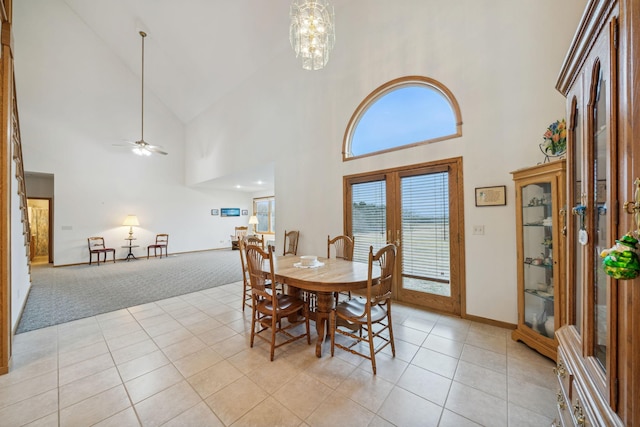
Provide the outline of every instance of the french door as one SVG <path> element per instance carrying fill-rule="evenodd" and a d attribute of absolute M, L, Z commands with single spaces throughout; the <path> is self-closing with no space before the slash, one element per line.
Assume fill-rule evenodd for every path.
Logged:
<path fill-rule="evenodd" d="M 464 261 L 462 183 L 462 158 L 454 158 L 441 161 L 345 177 L 345 215 L 346 233 L 355 238 L 354 261 L 367 262 L 370 245 L 376 251 L 387 243 L 394 243 L 397 248 L 397 262 L 393 293 L 398 300 L 454 314 L 461 314 L 461 293 L 464 281 Z"/>

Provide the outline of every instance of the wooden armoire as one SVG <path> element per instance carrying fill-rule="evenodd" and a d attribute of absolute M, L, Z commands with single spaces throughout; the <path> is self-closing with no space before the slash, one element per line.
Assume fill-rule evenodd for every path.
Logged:
<path fill-rule="evenodd" d="M 617 280 L 607 275 L 602 267 L 601 251 L 612 246 L 626 233 L 640 228 L 640 202 L 634 182 L 640 175 L 640 166 L 633 156 L 640 154 L 640 0 L 589 0 L 561 70 L 556 87 L 567 99 L 567 120 L 568 124 L 566 234 L 565 324 L 555 333 L 559 343 L 556 372 L 558 380 L 558 425 L 603 426 L 640 426 L 640 278 L 629 280 Z"/>

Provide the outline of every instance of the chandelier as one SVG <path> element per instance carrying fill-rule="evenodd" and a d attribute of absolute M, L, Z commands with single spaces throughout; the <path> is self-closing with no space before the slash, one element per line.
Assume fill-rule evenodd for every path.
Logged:
<path fill-rule="evenodd" d="M 320 70 L 327 64 L 330 52 L 333 48 L 335 40 L 334 10 L 327 0 L 294 0 L 290 12 L 291 21 L 290 28 L 290 42 L 297 56 L 301 58 L 303 69 L 310 70 Z"/>

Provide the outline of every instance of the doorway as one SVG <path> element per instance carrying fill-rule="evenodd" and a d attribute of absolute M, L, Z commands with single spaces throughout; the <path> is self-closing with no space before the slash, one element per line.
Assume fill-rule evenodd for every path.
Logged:
<path fill-rule="evenodd" d="M 48 198 L 27 198 L 28 214 L 28 218 L 31 235 L 30 250 L 31 264 L 44 264 L 53 262 L 52 255 L 52 230 L 51 226 L 52 222 L 52 211 L 51 207 L 52 199 Z"/>
<path fill-rule="evenodd" d="M 346 233 L 355 238 L 354 261 L 367 262 L 369 247 L 373 246 L 374 252 L 389 242 L 397 246 L 396 276 L 393 287 L 394 298 L 401 301 L 460 316 L 464 286 L 464 263 L 462 158 L 455 158 L 440 161 L 353 176 L 345 177 L 345 215 Z"/>

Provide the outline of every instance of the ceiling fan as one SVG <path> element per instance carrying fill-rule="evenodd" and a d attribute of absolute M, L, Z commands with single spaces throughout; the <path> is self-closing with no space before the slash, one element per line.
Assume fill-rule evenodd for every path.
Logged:
<path fill-rule="evenodd" d="M 133 142 L 128 141 L 128 144 L 133 145 L 132 151 L 136 154 L 142 156 L 150 156 L 152 153 L 164 155 L 168 154 L 167 152 L 163 151 L 161 146 L 152 145 L 144 140 L 144 41 L 147 34 L 143 31 L 139 31 L 142 41 L 142 58 L 141 65 L 142 63 L 141 84 L 142 89 L 141 92 L 141 136 L 140 140 Z"/>

